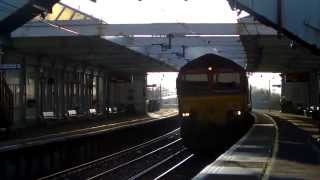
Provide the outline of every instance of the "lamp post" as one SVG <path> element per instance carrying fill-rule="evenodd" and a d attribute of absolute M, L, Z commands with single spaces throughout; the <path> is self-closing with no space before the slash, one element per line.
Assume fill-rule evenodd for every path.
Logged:
<path fill-rule="evenodd" d="M 274 77 L 273 75 L 271 79 L 269 79 L 269 91 L 268 89 L 269 93 L 269 112 L 271 112 L 271 108 L 272 104 L 271 99 L 271 80 L 275 79 L 274 78 Z"/>
<path fill-rule="evenodd" d="M 164 76 L 164 74 L 162 74 L 160 81 L 160 108 L 159 106 L 160 110 L 162 106 L 162 83 Z"/>

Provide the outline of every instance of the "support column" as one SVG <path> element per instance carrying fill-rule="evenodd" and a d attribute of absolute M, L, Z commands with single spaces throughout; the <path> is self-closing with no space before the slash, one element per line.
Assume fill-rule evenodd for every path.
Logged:
<path fill-rule="evenodd" d="M 20 76 L 19 80 L 20 79 L 19 85 L 20 85 L 19 99 L 20 105 L 19 103 L 20 115 L 21 124 L 26 125 L 26 102 L 25 104 L 26 96 L 26 60 L 24 56 L 21 62 L 21 67 Z"/>
<path fill-rule="evenodd" d="M 88 84 L 89 78 L 87 73 L 86 71 L 84 75 L 85 79 L 84 92 L 84 98 L 85 96 L 84 101 L 84 105 L 83 112 L 87 111 L 89 102 L 88 88 L 89 82 Z"/>
<path fill-rule="evenodd" d="M 92 70 L 90 74 L 90 81 L 89 81 L 90 83 L 89 88 L 90 86 L 89 90 L 90 104 L 89 108 L 93 108 L 95 105 L 94 100 L 93 102 L 94 98 L 94 95 L 93 97 L 94 93 L 94 89 L 93 86 L 95 78 L 95 72 L 92 68 Z"/>
<path fill-rule="evenodd" d="M 68 71 L 67 72 L 67 100 L 68 98 L 67 110 L 70 109 L 72 109 L 72 96 L 71 89 L 72 81 L 71 83 L 72 79 L 72 72 Z"/>
<path fill-rule="evenodd" d="M 111 102 L 110 98 L 111 94 L 111 77 L 108 73 L 107 80 L 107 92 L 106 103 L 108 106 L 109 107 L 112 105 L 110 104 Z"/>
<path fill-rule="evenodd" d="M 10 37 L 9 36 L 0 34 L 0 64 L 4 63 L 3 62 L 2 60 L 4 53 L 4 48 L 9 40 Z"/>
<path fill-rule="evenodd" d="M 42 87 L 41 91 L 42 95 L 41 97 L 42 101 L 42 112 L 45 111 L 49 110 L 47 109 L 48 105 L 47 102 L 48 104 L 48 96 L 47 98 L 48 92 L 47 79 L 48 79 L 47 75 L 46 71 L 47 73 L 47 68 L 43 66 L 42 65 L 43 70 L 42 75 L 42 81 L 41 83 Z"/>
<path fill-rule="evenodd" d="M 38 61 L 36 66 L 35 67 L 35 74 L 33 75 L 35 75 L 34 79 L 35 77 L 34 89 L 36 105 L 36 113 L 37 123 L 41 123 L 38 121 L 41 119 L 37 118 L 41 115 L 41 108 L 40 110 L 41 103 L 41 99 L 39 91 L 40 87 L 40 58 L 38 58 Z"/>
<path fill-rule="evenodd" d="M 60 108 L 60 112 L 61 114 L 59 115 L 63 116 L 66 111 L 65 110 L 65 67 L 63 67 L 60 71 L 60 83 L 59 81 L 60 85 L 59 90 Z"/>
<path fill-rule="evenodd" d="M 71 81 L 70 83 L 71 89 L 70 88 L 71 94 L 71 105 L 73 109 L 77 109 L 76 105 L 77 106 L 75 99 L 75 96 L 76 92 L 75 94 L 76 86 L 75 88 L 76 80 L 76 68 L 74 68 L 72 72 Z"/>
<path fill-rule="evenodd" d="M 54 77 L 55 81 L 54 82 L 54 111 L 56 115 L 59 115 L 59 102 L 60 104 L 59 97 L 59 82 L 58 84 L 59 76 L 59 68 L 56 62 L 55 70 L 54 73 L 55 71 Z"/>
<path fill-rule="evenodd" d="M 1 43 L 1 39 L 0 42 L 0 64 L 2 64 L 2 58 L 4 54 L 3 47 L 2 49 Z M 0 73 L 2 73 L 1 71 Z"/>
<path fill-rule="evenodd" d="M 100 90 L 100 71 L 98 71 L 98 73 L 96 77 L 96 108 L 98 112 L 101 112 L 100 105 L 101 104 L 100 101 L 101 103 Z"/>
<path fill-rule="evenodd" d="M 38 99 L 39 103 L 39 107 L 40 113 L 43 112 L 44 108 L 43 103 L 44 105 L 44 87 L 43 83 L 44 79 L 43 67 L 40 63 L 39 68 L 39 101 Z"/>
<path fill-rule="evenodd" d="M 79 101 L 80 93 L 80 78 L 79 74 L 80 74 L 78 71 L 78 67 L 75 67 L 74 71 L 75 75 L 74 80 L 75 78 L 75 95 L 74 100 L 76 104 L 77 108 L 77 111 L 81 110 L 80 109 L 80 99 Z"/>
<path fill-rule="evenodd" d="M 285 95 L 286 81 L 285 76 L 283 73 L 281 76 L 281 96 L 284 96 Z"/>
<path fill-rule="evenodd" d="M 46 83 L 48 84 L 48 93 L 47 91 L 48 95 L 47 93 L 48 101 L 48 111 L 53 111 L 53 77 L 54 69 L 54 65 L 52 62 L 51 67 L 49 70 L 48 78 Z"/>
<path fill-rule="evenodd" d="M 309 97 L 311 106 L 312 105 L 318 105 L 319 103 L 319 86 L 318 73 L 315 69 L 314 71 L 310 72 L 309 92 Z"/>
<path fill-rule="evenodd" d="M 104 111 L 104 109 L 106 106 L 107 102 L 106 97 L 107 99 L 107 84 L 106 80 L 107 82 L 107 77 L 106 73 L 103 73 L 102 78 L 102 91 L 101 98 L 103 98 L 102 101 L 102 111 Z"/>
<path fill-rule="evenodd" d="M 85 95 L 85 86 L 84 82 L 85 78 L 85 67 L 83 66 L 80 73 L 80 78 L 79 76 L 80 80 L 79 93 L 80 94 L 79 98 L 80 106 L 80 111 L 84 112 L 82 111 L 84 111 Z"/>
<path fill-rule="evenodd" d="M 66 108 L 65 110 L 68 110 L 70 107 L 69 91 L 69 73 L 67 68 L 65 71 L 65 80 L 64 78 L 65 86 L 65 90 L 66 88 L 65 92 L 65 96 L 66 102 L 65 100 Z"/>

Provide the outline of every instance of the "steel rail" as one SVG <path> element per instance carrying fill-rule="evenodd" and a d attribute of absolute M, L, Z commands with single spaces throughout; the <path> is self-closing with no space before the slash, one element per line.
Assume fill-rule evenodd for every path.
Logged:
<path fill-rule="evenodd" d="M 183 148 L 183 149 L 175 153 L 159 162 L 139 173 L 129 178 L 128 180 L 132 180 L 137 179 L 143 176 L 156 168 L 170 160 L 175 157 L 179 155 L 187 149 L 185 148 Z"/>
<path fill-rule="evenodd" d="M 173 135 L 178 132 L 180 128 L 178 128 L 174 130 L 163 135 L 143 143 L 129 148 L 123 150 L 113 154 L 108 155 L 92 161 L 61 171 L 44 177 L 39 178 L 38 180 L 43 180 L 52 179 L 60 177 L 64 177 L 67 175 L 69 175 L 75 173 L 79 173 L 79 171 L 83 171 L 93 167 L 101 164 L 105 162 L 106 161 L 110 160 L 125 153 L 129 153 L 131 151 L 138 150 L 143 148 L 148 145 L 152 144 L 164 139 L 169 136 Z"/>
<path fill-rule="evenodd" d="M 164 146 L 162 146 L 162 147 L 152 151 L 146 154 L 129 161 L 125 163 L 119 165 L 111 169 L 107 170 L 92 177 L 86 179 L 88 180 L 92 180 L 100 178 L 111 172 L 119 169 L 129 165 L 142 159 L 152 155 L 168 147 L 181 141 L 182 139 L 180 138 Z"/>
<path fill-rule="evenodd" d="M 153 179 L 155 180 L 158 180 L 162 178 L 171 172 L 182 164 L 186 162 L 188 160 L 194 156 L 194 154 L 189 155 L 188 157 L 181 161 L 177 164 L 173 166 L 169 169 L 157 177 Z"/>

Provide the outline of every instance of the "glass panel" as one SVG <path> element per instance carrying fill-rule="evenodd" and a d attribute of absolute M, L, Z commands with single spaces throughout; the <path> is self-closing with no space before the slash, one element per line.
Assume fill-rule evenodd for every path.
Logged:
<path fill-rule="evenodd" d="M 85 18 L 85 16 L 79 13 L 75 13 L 75 14 L 72 19 L 73 20 L 84 20 Z"/>
<path fill-rule="evenodd" d="M 238 73 L 222 73 L 214 75 L 214 89 L 223 90 L 239 90 L 240 88 L 240 74 Z"/>
<path fill-rule="evenodd" d="M 221 73 L 219 74 L 218 75 L 217 82 L 220 83 L 240 83 L 240 74 L 238 73 Z"/>
<path fill-rule="evenodd" d="M 208 77 L 207 74 L 186 74 L 185 77 L 185 81 L 200 82 L 206 82 L 208 81 Z"/>
<path fill-rule="evenodd" d="M 46 18 L 46 19 L 51 21 L 56 20 L 57 16 L 60 14 L 64 7 L 57 3 L 57 4 L 54 5 L 52 9 L 52 13 L 48 14 Z"/>
<path fill-rule="evenodd" d="M 65 8 L 61 15 L 59 16 L 58 20 L 70 20 L 72 16 L 74 13 L 74 11 L 73 10 L 69 8 Z"/>

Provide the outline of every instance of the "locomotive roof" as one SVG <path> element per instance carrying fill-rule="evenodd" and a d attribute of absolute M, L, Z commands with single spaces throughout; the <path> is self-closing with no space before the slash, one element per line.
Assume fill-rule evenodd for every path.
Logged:
<path fill-rule="evenodd" d="M 195 68 L 199 68 L 204 67 L 202 68 L 207 68 L 210 66 L 214 67 L 215 68 L 230 68 L 235 70 L 244 71 L 243 67 L 242 67 L 231 60 L 228 59 L 214 54 L 207 54 L 193 60 L 182 67 L 181 70 L 182 71 Z"/>

